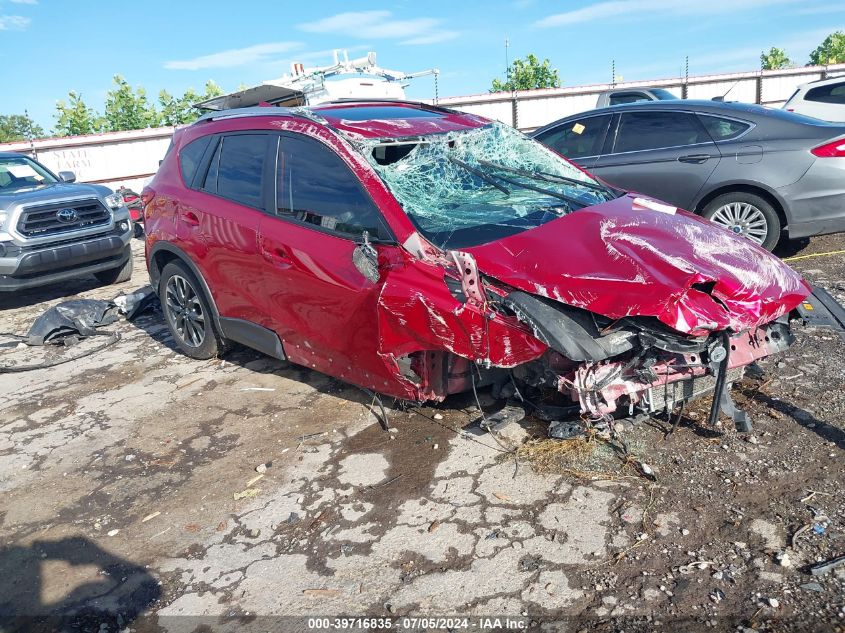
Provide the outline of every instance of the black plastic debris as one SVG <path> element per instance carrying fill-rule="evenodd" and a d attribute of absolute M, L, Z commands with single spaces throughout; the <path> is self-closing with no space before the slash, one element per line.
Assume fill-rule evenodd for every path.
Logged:
<path fill-rule="evenodd" d="M 586 432 L 586 427 L 579 420 L 558 420 L 550 423 L 548 431 L 548 435 L 550 438 L 563 440 L 570 439 L 584 435 Z"/>
<path fill-rule="evenodd" d="M 845 310 L 825 289 L 818 287 L 813 287 L 813 292 L 795 309 L 805 326 L 812 327 L 817 327 L 833 329 L 845 340 Z"/>
<path fill-rule="evenodd" d="M 36 319 L 27 334 L 24 343 L 31 346 L 37 346 L 61 343 L 64 338 L 69 337 L 82 338 L 97 335 L 97 328 L 116 322 L 119 317 L 116 304 L 108 301 L 87 299 L 76 299 L 63 302 L 47 310 Z"/>
<path fill-rule="evenodd" d="M 160 304 L 158 296 L 150 285 L 146 285 L 133 293 L 116 297 L 112 302 L 117 306 L 120 313 L 124 315 L 128 321 L 132 321 L 138 316 L 144 313 L 152 311 L 158 308 Z"/>

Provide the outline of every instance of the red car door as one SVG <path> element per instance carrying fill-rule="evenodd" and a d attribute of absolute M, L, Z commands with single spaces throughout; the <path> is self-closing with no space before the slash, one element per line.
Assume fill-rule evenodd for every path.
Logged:
<path fill-rule="evenodd" d="M 271 326 L 283 341 L 285 352 L 292 361 L 361 385 L 380 386 L 386 392 L 394 391 L 395 372 L 390 372 L 379 355 L 377 311 L 381 282 L 368 279 L 353 263 L 353 253 L 365 230 L 376 241 L 391 235 L 378 209 L 354 173 L 332 149 L 315 139 L 298 134 L 281 134 L 276 171 L 276 209 L 261 220 L 259 235 L 264 299 Z M 398 246 L 379 245 L 381 261 L 397 256 Z"/>
<path fill-rule="evenodd" d="M 190 245 L 192 257 L 199 267 L 211 291 L 221 316 L 248 320 L 268 326 L 264 307 L 258 238 L 259 227 L 267 205 L 266 180 L 274 157 L 276 135 L 257 131 L 224 135 L 216 139 L 216 148 L 212 147 L 205 175 L 181 201 L 179 212 L 179 238 L 184 243 Z"/>

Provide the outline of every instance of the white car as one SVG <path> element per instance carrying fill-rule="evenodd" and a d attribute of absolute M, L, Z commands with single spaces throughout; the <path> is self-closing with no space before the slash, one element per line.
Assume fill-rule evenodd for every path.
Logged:
<path fill-rule="evenodd" d="M 845 122 L 845 75 L 801 85 L 783 106 L 786 110 L 828 121 Z"/>

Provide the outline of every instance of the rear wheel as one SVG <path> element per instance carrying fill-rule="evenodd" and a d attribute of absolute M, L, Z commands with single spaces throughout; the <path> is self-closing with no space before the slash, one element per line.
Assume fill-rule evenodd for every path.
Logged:
<path fill-rule="evenodd" d="M 106 285 L 110 285 L 127 281 L 131 278 L 133 270 L 133 260 L 131 252 L 126 262 L 122 265 L 116 268 L 94 273 L 99 282 Z"/>
<path fill-rule="evenodd" d="M 732 231 L 754 242 L 768 250 L 772 251 L 780 239 L 781 227 L 779 216 L 771 204 L 761 197 L 754 194 L 743 192 L 730 192 L 719 196 L 706 205 L 702 213 L 703 217 Z"/>
<path fill-rule="evenodd" d="M 180 261 L 176 260 L 167 264 L 162 271 L 159 287 L 160 300 L 164 314 L 172 335 L 179 350 L 191 358 L 203 360 L 214 357 L 226 351 L 226 344 L 216 331 L 211 311 L 201 286 L 192 272 Z"/>

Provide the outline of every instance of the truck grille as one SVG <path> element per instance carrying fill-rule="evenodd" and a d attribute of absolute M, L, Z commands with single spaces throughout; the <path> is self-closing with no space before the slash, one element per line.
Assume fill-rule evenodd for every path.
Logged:
<path fill-rule="evenodd" d="M 23 235 L 29 237 L 40 237 L 109 224 L 111 217 L 109 210 L 95 199 L 53 204 L 25 208 L 18 221 L 18 231 Z"/>

